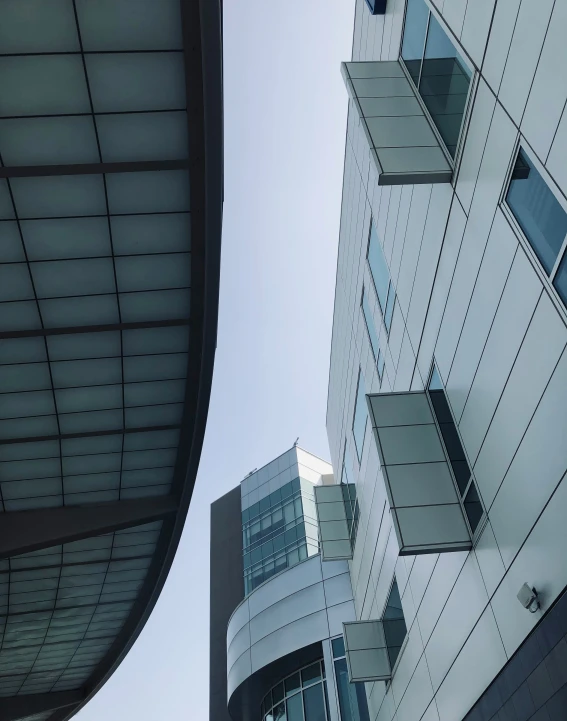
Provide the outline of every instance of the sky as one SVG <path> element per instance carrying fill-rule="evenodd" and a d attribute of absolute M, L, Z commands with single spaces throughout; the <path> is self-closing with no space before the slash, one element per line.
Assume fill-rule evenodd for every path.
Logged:
<path fill-rule="evenodd" d="M 181 541 L 169 576 L 151 617 L 127 657 L 102 689 L 77 716 L 78 721 L 205 721 L 208 717 L 208 630 L 209 516 L 212 502 L 238 484 L 250 470 L 260 467 L 290 447 L 298 436 L 301 447 L 328 460 L 329 453 L 325 425 L 327 390 L 346 125 L 347 96 L 340 73 L 340 62 L 350 58 L 355 0 L 224 0 L 225 201 L 224 206 L 218 342 L 209 416 L 197 482 Z"/>

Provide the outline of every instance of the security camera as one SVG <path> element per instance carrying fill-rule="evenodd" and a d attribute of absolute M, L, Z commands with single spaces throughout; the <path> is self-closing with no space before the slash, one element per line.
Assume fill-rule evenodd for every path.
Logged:
<path fill-rule="evenodd" d="M 526 583 L 524 583 L 517 594 L 517 598 L 524 607 L 532 613 L 535 613 L 539 609 L 540 605 L 536 589 L 531 587 Z"/>

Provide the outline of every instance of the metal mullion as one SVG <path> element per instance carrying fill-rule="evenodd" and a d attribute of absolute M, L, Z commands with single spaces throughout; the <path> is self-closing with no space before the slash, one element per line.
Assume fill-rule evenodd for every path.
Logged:
<path fill-rule="evenodd" d="M 104 162 L 101 157 L 99 163 L 86 163 L 32 166 L 0 166 L 0 178 L 23 177 L 39 177 L 69 175 L 89 175 L 110 173 L 133 172 L 165 170 L 189 170 L 189 160 L 185 158 L 167 160 L 121 161 Z M 96 129 L 96 123 L 94 119 L 94 114 L 90 114 Z M 80 114 L 85 117 L 89 114 Z"/>
<path fill-rule="evenodd" d="M 31 264 L 40 263 L 52 263 L 70 261 L 93 260 L 103 259 L 113 257 L 110 255 L 96 255 L 94 256 L 73 256 L 62 258 L 49 258 L 30 261 Z M 137 258 L 147 256 L 161 256 L 186 254 L 190 254 L 190 251 L 184 250 L 177 250 L 175 251 L 159 251 L 143 253 L 134 253 L 118 255 L 117 258 Z M 6 265 L 21 264 L 21 261 L 12 261 L 1 264 Z M 5 301 L 8 302 L 19 302 L 17 301 Z M 139 292 L 137 291 L 129 291 L 132 292 Z"/>
<path fill-rule="evenodd" d="M 0 116 L 0 120 L 40 119 L 59 117 L 86 117 L 92 115 L 89 113 L 71 112 L 73 113 L 50 113 L 26 115 L 12 115 Z M 133 110 L 105 111 L 96 114 L 98 115 L 115 115 L 157 113 L 186 112 L 188 108 L 184 107 L 171 108 L 148 110 Z"/>
<path fill-rule="evenodd" d="M 78 362 L 92 360 L 114 359 L 120 357 L 117 355 L 112 356 L 95 356 L 66 358 L 54 361 L 54 363 L 73 362 Z M 149 357 L 160 355 L 169 355 L 184 354 L 184 351 L 166 351 L 166 352 L 134 354 L 129 355 L 130 358 Z M 43 363 L 46 361 L 21 361 L 16 363 L 8 363 L 0 364 L 0 369 L 5 366 L 20 365 L 31 365 Z M 132 383 L 139 382 L 147 382 L 145 381 L 131 381 Z M 175 380 L 179 378 L 165 379 L 168 380 Z"/>
<path fill-rule="evenodd" d="M 123 216 L 136 216 L 159 215 L 191 214 L 192 210 L 176 210 L 174 211 L 158 211 L 129 213 L 115 213 L 114 215 L 118 217 Z M 105 214 L 83 214 L 85 215 L 63 216 L 43 216 L 29 217 L 25 219 L 26 221 L 39 220 L 46 220 L 67 219 L 71 217 L 75 219 L 98 217 L 105 217 Z M 14 220 L 9 218 L 0 220 L 0 222 L 6 222 L 12 220 Z"/>
<path fill-rule="evenodd" d="M 21 571 L 31 571 L 58 568 L 59 564 L 55 565 L 49 565 L 14 569 L 13 573 L 17 573 Z M 65 568 L 80 566 L 86 566 L 100 563 L 104 563 L 104 561 L 76 561 L 64 564 Z M 151 555 L 142 555 L 138 556 L 134 556 L 127 559 L 116 559 L 119 560 L 141 560 L 151 558 Z M 0 618 L 5 618 L 9 614 L 0 614 Z M 19 614 L 12 614 L 12 617 L 17 615 Z M 72 574 L 75 575 L 83 575 L 81 574 Z"/>

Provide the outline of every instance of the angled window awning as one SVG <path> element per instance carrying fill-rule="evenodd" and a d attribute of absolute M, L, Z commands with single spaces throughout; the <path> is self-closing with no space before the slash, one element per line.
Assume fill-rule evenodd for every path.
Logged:
<path fill-rule="evenodd" d="M 353 100 L 370 147 L 370 154 L 377 168 L 379 185 L 395 185 L 450 182 L 452 178 L 452 168 L 406 74 L 399 61 L 342 62 L 341 70 L 350 96 Z"/>
<path fill-rule="evenodd" d="M 373 394 L 367 396 L 371 420 L 401 555 L 409 555 L 467 550 L 471 548 L 471 539 L 441 438 L 426 392 L 413 392 Z"/>
<path fill-rule="evenodd" d="M 353 501 L 355 497 L 355 484 L 331 485 L 315 486 L 315 500 L 319 527 L 321 556 L 323 561 L 346 559 L 351 559 L 353 555 Z"/>
<path fill-rule="evenodd" d="M 382 680 L 387 681 L 391 679 L 392 670 L 390 662 L 383 620 L 369 620 L 352 622 L 343 624 L 345 652 L 350 683 Z"/>

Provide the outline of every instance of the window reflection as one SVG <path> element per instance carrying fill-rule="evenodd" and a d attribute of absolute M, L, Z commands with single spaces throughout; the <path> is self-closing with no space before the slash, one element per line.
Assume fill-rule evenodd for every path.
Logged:
<path fill-rule="evenodd" d="M 342 636 L 332 640 L 332 650 L 334 661 L 335 676 L 339 701 L 340 714 L 342 721 L 369 721 L 369 717 L 366 693 L 364 683 L 350 683 L 348 677 L 348 672 L 345 654 L 344 640 Z"/>
<path fill-rule="evenodd" d="M 408 0 L 401 56 L 417 88 L 419 93 L 451 156 L 455 157 L 471 80 L 471 73 L 467 65 L 438 21 L 423 0 Z"/>
<path fill-rule="evenodd" d="M 271 689 L 262 702 L 261 713 L 263 721 L 330 721 L 326 696 L 326 684 L 324 666 L 322 660 L 310 665 L 286 678 Z"/>
<path fill-rule="evenodd" d="M 524 152 L 520 150 L 515 165 L 506 199 L 508 205 L 548 275 L 552 270 L 567 234 L 567 215 L 542 177 Z"/>

